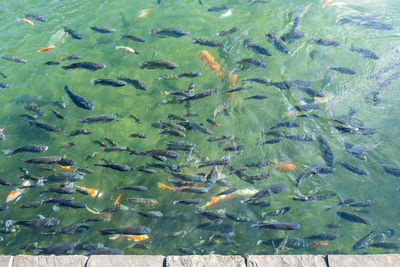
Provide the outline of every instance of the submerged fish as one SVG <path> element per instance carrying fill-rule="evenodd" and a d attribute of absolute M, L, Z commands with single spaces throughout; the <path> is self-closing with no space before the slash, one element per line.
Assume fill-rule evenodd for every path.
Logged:
<path fill-rule="evenodd" d="M 127 83 L 124 81 L 120 80 L 116 80 L 100 78 L 99 79 L 95 79 L 91 81 L 92 85 L 101 85 L 105 86 L 120 87 L 125 86 Z"/>
<path fill-rule="evenodd" d="M 47 151 L 48 150 L 48 146 L 42 145 L 27 145 L 29 146 L 25 146 L 12 149 L 6 149 L 4 152 L 6 156 L 10 156 L 17 153 L 21 153 L 25 152 L 32 153 L 42 153 Z"/>
<path fill-rule="evenodd" d="M 164 60 L 154 60 L 150 61 L 147 61 L 139 64 L 139 67 L 142 69 L 175 69 L 179 67 L 176 63 L 170 61 Z"/>
<path fill-rule="evenodd" d="M 300 224 L 292 222 L 285 223 L 281 223 L 277 222 L 278 223 L 260 223 L 251 225 L 252 228 L 265 228 L 275 230 L 297 230 L 301 228 Z"/>
<path fill-rule="evenodd" d="M 69 65 L 63 66 L 61 67 L 66 70 L 71 69 L 77 69 L 77 68 L 90 70 L 91 71 L 96 71 L 102 69 L 106 67 L 104 64 L 95 62 L 77 62 Z"/>
<path fill-rule="evenodd" d="M 353 222 L 365 224 L 370 225 L 370 223 L 365 219 L 355 214 L 353 214 L 349 212 L 341 211 L 336 212 L 336 214 L 340 217 L 351 222 Z"/>
<path fill-rule="evenodd" d="M 64 31 L 70 35 L 73 39 L 83 39 L 83 36 L 75 31 L 73 31 L 73 30 L 66 27 L 64 27 Z"/>
<path fill-rule="evenodd" d="M 96 32 L 105 34 L 108 33 L 112 33 L 116 31 L 116 30 L 112 28 L 102 27 L 94 26 L 92 26 L 89 28 Z"/>
<path fill-rule="evenodd" d="M 190 32 L 182 29 L 174 28 L 154 28 L 156 29 L 151 29 L 150 32 L 151 35 L 156 35 L 159 37 L 164 38 L 169 37 L 173 37 L 177 38 L 190 34 Z"/>
<path fill-rule="evenodd" d="M 66 84 L 64 87 L 64 89 L 74 104 L 81 108 L 89 110 L 93 110 L 94 109 L 94 105 L 88 100 L 71 92 Z"/>
<path fill-rule="evenodd" d="M 83 123 L 98 123 L 96 122 L 104 123 L 112 121 L 116 119 L 117 117 L 117 115 L 115 114 L 100 114 L 102 115 L 98 115 L 90 116 L 82 120 L 78 120 L 78 122 Z"/>
<path fill-rule="evenodd" d="M 265 35 L 268 39 L 268 42 L 273 45 L 276 49 L 285 54 L 289 54 L 290 52 L 289 48 L 286 45 L 281 38 L 277 37 L 275 34 L 267 32 Z"/>
<path fill-rule="evenodd" d="M 8 228 L 15 225 L 21 225 L 29 227 L 38 228 L 49 228 L 54 226 L 58 224 L 59 222 L 59 220 L 55 218 L 46 218 L 40 215 L 39 214 L 39 219 L 23 220 L 16 221 L 12 220 L 8 220 L 5 222 L 5 226 Z"/>

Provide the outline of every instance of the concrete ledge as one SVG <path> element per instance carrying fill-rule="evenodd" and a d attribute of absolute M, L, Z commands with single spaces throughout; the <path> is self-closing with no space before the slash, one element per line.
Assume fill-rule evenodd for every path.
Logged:
<path fill-rule="evenodd" d="M 329 267 L 343 267 L 352 266 L 373 267 L 394 267 L 400 266 L 400 254 L 384 254 L 382 255 L 328 255 Z"/>
<path fill-rule="evenodd" d="M 106 266 L 125 267 L 129 267 L 133 266 L 138 267 L 163 267 L 165 256 L 141 255 L 94 255 L 90 256 L 86 266 L 89 267 L 101 267 Z"/>
<path fill-rule="evenodd" d="M 198 267 L 211 267 L 209 266 L 216 267 L 220 266 L 229 267 L 244 267 L 246 266 L 244 257 L 239 256 L 235 256 L 213 255 L 192 255 L 188 256 L 167 256 L 166 263 L 166 267 L 179 267 L 183 266 Z"/>
<path fill-rule="evenodd" d="M 13 256 L 0 256 L 0 267 L 10 267 L 12 266 Z"/>
<path fill-rule="evenodd" d="M 22 255 L 15 256 L 11 267 L 43 267 L 53 266 L 60 267 L 85 266 L 88 257 L 84 256 L 77 255 L 65 256 L 37 256 Z"/>
<path fill-rule="evenodd" d="M 281 267 L 297 267 L 301 266 L 306 267 L 327 267 L 323 255 L 249 255 L 247 258 L 247 267 L 275 267 L 277 266 Z"/>

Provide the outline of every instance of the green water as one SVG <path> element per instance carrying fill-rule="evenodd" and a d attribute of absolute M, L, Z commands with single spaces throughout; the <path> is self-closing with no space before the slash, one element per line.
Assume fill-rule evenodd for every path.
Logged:
<path fill-rule="evenodd" d="M 1 59 L 0 71 L 8 77 L 0 80 L 12 86 L 1 91 L 0 126 L 5 128 L 6 139 L 0 141 L 1 150 L 32 144 L 46 144 L 49 148 L 45 155 L 61 155 L 76 160 L 76 165 L 93 169 L 95 173 L 86 175 L 76 185 L 97 189 L 102 195 L 94 198 L 75 192 L 75 201 L 84 201 L 90 209 L 99 210 L 110 208 L 122 190 L 116 188 L 122 185 L 145 185 L 150 190 L 143 192 L 124 191 L 120 205 L 141 210 L 160 210 L 165 216 L 158 219 L 145 218 L 128 211 L 115 212 L 109 221 L 89 222 L 89 232 L 49 236 L 40 234 L 50 230 L 24 227 L 12 234 L 0 234 L 4 239 L 0 244 L 0 254 L 33 254 L 33 248 L 23 249 L 34 242 L 36 247 L 46 247 L 64 242 L 91 243 L 96 242 L 121 250 L 126 254 L 183 254 L 182 249 L 199 254 L 274 254 L 272 246 L 257 246 L 257 240 L 284 237 L 284 231 L 252 228 L 252 224 L 269 219 L 281 222 L 298 222 L 301 226 L 300 230 L 289 231 L 289 236 L 299 238 L 323 232 L 337 232 L 341 236 L 324 247 L 312 245 L 299 249 L 285 249 L 283 254 L 368 253 L 386 253 L 392 251 L 374 248 L 352 251 L 353 244 L 372 230 L 373 226 L 348 222 L 336 216 L 337 207 L 325 212 L 326 207 L 345 197 L 356 197 L 359 201 L 374 200 L 376 204 L 365 209 L 369 213 L 357 213 L 384 230 L 391 228 L 398 231 L 400 215 L 397 204 L 400 199 L 398 178 L 379 172 L 382 165 L 398 168 L 400 109 L 398 105 L 400 80 L 394 80 L 380 96 L 382 102 L 376 106 L 365 100 L 365 96 L 378 88 L 377 82 L 366 78 L 391 62 L 399 59 L 398 36 L 400 3 L 396 1 L 349 1 L 347 6 L 325 8 L 322 1 L 272 1 L 249 5 L 247 1 L 203 1 L 203 7 L 195 0 L 163 0 L 159 6 L 155 0 L 115 1 L 38 1 L 0 1 L 0 26 L 1 54 L 25 57 L 29 62 L 23 65 Z M 186 140 L 196 143 L 197 156 L 186 162 L 184 152 L 179 151 L 180 157 L 165 163 L 181 165 L 184 173 L 208 172 L 212 167 L 197 169 L 193 166 L 206 159 L 217 159 L 229 154 L 213 143 L 205 141 L 211 136 L 197 131 L 185 131 L 185 138 L 162 135 L 150 125 L 170 114 L 186 115 L 184 104 L 163 104 L 167 97 L 163 91 L 185 90 L 190 82 L 196 82 L 196 92 L 208 89 L 216 89 L 212 95 L 204 99 L 191 101 L 193 115 L 188 118 L 205 124 L 216 135 L 237 136 L 247 148 L 240 154 L 231 153 L 231 167 L 260 160 L 289 161 L 297 166 L 296 170 L 283 172 L 271 166 L 246 171 L 248 176 L 267 171 L 272 175 L 267 179 L 250 184 L 229 173 L 229 167 L 225 167 L 220 176 L 230 187 L 237 186 L 239 191 L 205 209 L 249 217 L 250 222 L 239 223 L 224 219 L 223 223 L 233 225 L 234 236 L 227 240 L 207 241 L 213 233 L 194 229 L 198 225 L 210 221 L 195 214 L 196 206 L 173 205 L 171 201 L 201 197 L 203 201 L 198 206 L 203 206 L 213 195 L 229 188 L 215 184 L 207 194 L 199 195 L 158 188 L 158 182 L 167 184 L 170 175 L 157 168 L 157 174 L 148 174 L 134 171 L 124 172 L 93 166 L 106 160 L 135 167 L 157 162 L 150 157 L 130 155 L 126 152 L 104 153 L 91 140 L 103 140 L 105 136 L 136 151 L 165 149 L 167 141 Z M 319 90 L 326 70 L 331 66 L 342 66 L 357 70 L 357 75 L 334 74 L 331 81 L 322 91 L 329 96 L 317 112 L 319 119 L 297 118 L 301 128 L 281 129 L 293 134 L 323 134 L 334 153 L 336 162 L 348 162 L 368 172 L 369 176 L 358 176 L 337 165 L 335 173 L 314 175 L 301 181 L 302 194 L 321 195 L 335 192 L 340 196 L 322 201 L 304 202 L 293 201 L 289 196 L 297 195 L 294 180 L 309 167 L 322 160 L 318 142 L 299 142 L 288 140 L 272 145 L 258 145 L 269 137 L 260 134 L 276 123 L 296 118 L 293 106 L 301 104 L 306 95 L 298 90 L 282 90 L 257 84 L 254 88 L 236 93 L 231 107 L 214 118 L 222 127 L 211 126 L 205 120 L 212 119 L 214 110 L 227 99 L 228 73 L 236 67 L 235 61 L 248 57 L 260 59 L 267 64 L 268 68 L 253 68 L 238 72 L 238 85 L 242 78 L 262 77 L 277 81 L 300 79 L 310 81 L 312 88 Z M 0 213 L 1 220 L 37 219 L 37 214 L 60 219 L 59 225 L 50 229 L 64 227 L 94 216 L 88 210 L 62 207 L 58 210 L 49 204 L 37 208 L 21 209 L 21 205 L 37 200 L 51 198 L 52 194 L 38 195 L 43 189 L 59 185 L 53 184 L 40 188 L 27 188 L 19 200 L 7 202 L 10 208 Z M 1 204 L 12 190 L 22 183 L 20 166 L 27 168 L 32 175 L 43 176 L 62 171 L 57 165 L 41 166 L 22 163 L 17 159 L 38 157 L 44 154 L 19 154 L 9 157 L 1 156 L 0 177 L 10 180 L 14 186 L 0 186 Z M 329 122 L 347 113 L 350 107 L 356 107 L 355 119 L 378 130 L 377 134 L 365 136 L 344 134 L 329 126 Z M 306 37 L 289 44 L 290 55 L 284 55 L 268 43 L 264 34 L 267 30 L 279 36 L 290 31 L 292 14 L 297 14 L 302 18 L 297 31 L 305 33 Z M 152 230 L 148 240 L 137 242 L 121 237 L 114 239 L 100 235 L 100 229 L 146 224 Z M 44 62 L 63 58 L 70 55 L 81 55 L 83 61 L 102 62 L 107 68 L 93 72 L 81 69 L 63 70 L 60 66 L 42 66 Z M 371 14 L 378 16 L 377 21 L 392 24 L 395 28 L 389 32 L 372 29 L 351 23 L 340 25 L 335 22 L 341 16 Z M 241 204 L 250 194 L 275 183 L 284 183 L 288 186 L 283 192 L 263 199 L 271 202 L 271 206 L 264 208 Z M 55 134 L 28 125 L 23 103 L 38 105 L 46 114 L 40 121 L 58 125 L 62 130 Z M 103 78 L 115 79 L 120 76 L 141 80 L 150 90 L 142 91 L 130 86 L 117 88 L 90 84 L 92 79 Z M 355 144 L 382 144 L 367 153 L 368 161 L 357 160 L 345 151 L 343 141 Z M 141 70 L 138 63 L 154 59 L 171 60 L 180 66 L 175 70 Z M 181 27 L 191 33 L 180 38 L 161 38 L 148 34 L 151 28 Z M 89 111 L 77 108 L 62 90 L 66 83 L 73 92 L 91 100 L 96 109 Z M 115 122 L 82 126 L 76 120 L 102 113 L 115 113 L 119 117 Z M 209 51 L 220 65 L 223 75 L 217 79 L 215 72 L 199 60 L 198 52 L 203 49 Z M 157 79 L 161 75 L 173 74 L 197 70 L 203 74 L 199 78 L 168 81 Z M 259 55 L 242 46 L 245 38 L 272 51 L 272 57 Z M 157 198 L 158 204 L 152 207 L 134 206 L 125 200 L 132 197 Z M 348 50 L 351 45 L 371 50 L 380 56 L 379 60 L 369 60 Z M 16 21 L 27 13 L 41 14 L 49 20 L 45 23 L 35 21 L 33 26 Z M 204 47 L 191 43 L 193 37 L 218 40 L 224 43 L 220 48 Z M 339 47 L 325 47 L 310 43 L 309 38 L 336 40 L 343 44 Z M 233 8 L 233 16 L 218 18 L 225 12 L 207 12 L 208 7 L 226 5 Z M 262 213 L 285 207 L 292 209 L 280 217 L 262 218 Z M 67 138 L 63 134 L 81 128 L 90 128 L 94 134 Z M 143 36 L 148 41 L 141 43 L 119 38 L 122 33 Z M 116 33 L 102 34 L 91 31 L 90 26 L 102 26 L 116 29 Z M 62 31 L 64 26 L 81 33 L 85 39 L 77 41 Z M 139 55 L 116 50 L 114 46 L 128 46 L 138 50 Z M 240 29 L 234 34 L 218 37 L 215 33 L 235 27 Z M 67 102 L 67 109 L 63 110 L 50 104 L 53 99 Z M 262 100 L 242 100 L 256 94 L 266 94 L 270 98 Z M 54 109 L 66 116 L 64 120 L 57 119 L 48 109 Z M 185 229 L 188 234 L 173 238 L 166 235 Z M 133 133 L 145 133 L 147 139 L 135 139 L 128 136 Z M 54 44 L 56 49 L 40 53 L 36 50 Z M 185 215 L 188 221 L 172 220 L 172 215 Z M 147 16 L 139 17 L 141 10 L 149 9 Z M 137 116 L 143 123 L 137 123 L 129 114 Z M 85 159 L 94 152 L 99 152 L 94 159 Z M 61 66 L 73 63 L 61 60 Z M 390 241 L 399 240 L 397 233 Z M 351 207 L 344 210 L 356 213 Z M 65 148 L 70 141 L 74 146 Z"/>

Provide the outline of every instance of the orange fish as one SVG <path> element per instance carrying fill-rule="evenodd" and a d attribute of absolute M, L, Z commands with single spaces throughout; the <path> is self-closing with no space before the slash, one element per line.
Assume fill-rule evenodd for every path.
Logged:
<path fill-rule="evenodd" d="M 126 237 L 130 239 L 133 239 L 135 241 L 143 241 L 149 239 L 149 235 L 145 234 L 143 235 L 123 235 Z"/>
<path fill-rule="evenodd" d="M 117 198 L 113 205 L 114 206 L 118 205 L 121 197 L 125 194 L 123 193 L 121 193 Z"/>
<path fill-rule="evenodd" d="M 229 87 L 228 85 L 229 89 L 232 89 L 235 85 L 236 87 L 237 76 L 236 72 L 235 74 L 229 74 L 228 81 Z"/>
<path fill-rule="evenodd" d="M 18 19 L 18 21 L 22 21 L 26 23 L 26 24 L 33 25 L 35 24 L 31 21 L 31 20 L 23 18 L 24 19 Z"/>
<path fill-rule="evenodd" d="M 88 193 L 91 197 L 93 197 L 97 196 L 98 192 L 98 190 L 96 189 L 91 188 L 79 187 L 79 189 L 84 191 Z"/>
<path fill-rule="evenodd" d="M 57 164 L 60 168 L 67 170 L 70 170 L 71 166 L 64 166 Z"/>
<path fill-rule="evenodd" d="M 310 243 L 311 245 L 320 246 L 327 246 L 330 244 L 328 242 L 318 241 L 314 241 Z"/>
<path fill-rule="evenodd" d="M 292 170 L 296 169 L 296 165 L 292 163 L 284 162 L 275 161 L 274 164 L 275 162 L 274 166 L 275 168 L 280 170 L 280 171 L 284 172 L 288 170 Z"/>
<path fill-rule="evenodd" d="M 206 61 L 208 66 L 215 70 L 216 72 L 217 77 L 221 76 L 222 74 L 222 72 L 220 70 L 220 66 L 217 62 L 216 63 L 214 58 L 208 51 L 204 50 L 202 50 L 199 52 L 200 60 L 202 61 Z"/>
<path fill-rule="evenodd" d="M 336 3 L 328 4 L 327 7 L 330 7 L 343 6 L 347 5 L 347 2 L 334 2 Z"/>
<path fill-rule="evenodd" d="M 43 53 L 42 52 L 50 50 L 56 48 L 56 46 L 49 46 L 38 50 L 39 53 Z"/>
<path fill-rule="evenodd" d="M 173 187 L 168 186 L 162 183 L 158 183 L 158 187 L 161 188 L 170 190 L 174 191 L 173 190 L 185 188 L 190 188 L 190 186 Z M 200 185 L 202 183 L 198 182 L 196 183 L 191 187 L 196 187 Z"/>
<path fill-rule="evenodd" d="M 7 195 L 6 200 L 6 202 L 12 201 L 19 197 L 22 193 L 24 191 L 20 189 L 16 189 L 12 191 Z"/>
<path fill-rule="evenodd" d="M 225 195 L 221 195 L 212 197 L 210 201 L 205 204 L 204 207 L 210 206 L 211 205 L 215 203 L 221 199 L 227 198 L 231 196 L 231 194 L 227 194 Z"/>

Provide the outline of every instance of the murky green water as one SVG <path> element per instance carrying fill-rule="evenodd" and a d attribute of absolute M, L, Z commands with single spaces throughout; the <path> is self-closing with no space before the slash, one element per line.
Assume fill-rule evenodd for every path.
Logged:
<path fill-rule="evenodd" d="M 23 204 L 54 197 L 50 194 L 38 195 L 46 188 L 60 186 L 56 184 L 26 188 L 19 199 L 7 203 L 9 209 L 0 212 L 3 223 L 7 220 L 36 219 L 38 214 L 59 219 L 60 224 L 47 230 L 21 226 L 15 233 L 1 233 L 0 254 L 33 254 L 33 247 L 46 247 L 65 242 L 88 243 L 102 243 L 106 247 L 120 249 L 126 254 L 161 254 L 165 255 L 191 253 L 202 254 L 274 254 L 273 246 L 256 245 L 258 240 L 286 237 L 284 231 L 252 228 L 258 222 L 295 222 L 301 225 L 300 229 L 288 232 L 290 238 L 300 238 L 325 232 L 337 232 L 341 237 L 331 241 L 309 240 L 306 248 L 285 248 L 282 254 L 363 253 L 385 253 L 393 251 L 370 247 L 356 252 L 351 248 L 355 242 L 373 230 L 373 226 L 346 221 L 335 214 L 340 209 L 360 216 L 381 227 L 377 233 L 389 229 L 398 231 L 400 215 L 397 204 L 400 199 L 398 178 L 381 171 L 381 166 L 398 167 L 400 111 L 398 104 L 400 82 L 396 79 L 380 94 L 381 104 L 375 105 L 364 98 L 371 92 L 378 90 L 377 81 L 367 77 L 399 58 L 398 35 L 400 4 L 396 1 L 349 1 L 347 6 L 323 7 L 323 1 L 274 1 L 250 4 L 246 1 L 203 1 L 203 7 L 195 0 L 174 1 L 164 0 L 159 5 L 154 1 L 17 1 L 0 3 L 0 22 L 1 54 L 19 56 L 27 59 L 29 63 L 21 64 L 1 59 L 0 71 L 6 75 L 0 82 L 10 84 L 10 88 L 2 89 L 0 121 L 7 139 L 1 141 L 1 150 L 32 144 L 45 144 L 50 148 L 43 154 L 17 154 L 10 157 L 2 156 L 0 163 L 0 177 L 9 180 L 13 185 L 0 187 L 1 203 L 6 203 L 7 195 L 25 181 L 18 167 L 26 167 L 33 176 L 44 176 L 64 171 L 56 165 L 37 165 L 24 163 L 17 160 L 49 155 L 59 155 L 76 161 L 76 166 L 93 168 L 94 174 L 87 174 L 76 185 L 97 189 L 99 193 L 95 198 L 74 192 L 75 201 L 83 201 L 92 210 L 100 211 L 112 207 L 119 194 L 124 193 L 118 207 L 161 211 L 164 216 L 158 219 L 146 218 L 130 211 L 122 210 L 100 222 L 88 222 L 89 231 L 74 234 L 42 235 L 48 231 L 84 221 L 95 216 L 85 208 L 75 209 L 47 204 L 37 208 L 20 208 Z M 118 144 L 139 151 L 165 149 L 168 141 L 186 140 L 196 144 L 194 156 L 187 161 L 182 150 L 178 159 L 169 159 L 164 163 L 180 165 L 183 173 L 208 173 L 213 167 L 195 168 L 202 161 L 230 157 L 232 163 L 224 167 L 219 177 L 226 185 L 214 184 L 206 194 L 199 195 L 159 188 L 158 183 L 174 186 L 166 181 L 173 177 L 159 168 L 154 175 L 137 171 L 123 172 L 93 166 L 105 160 L 137 168 L 148 163 L 162 163 L 150 157 L 133 155 L 126 152 L 104 153 L 93 140 L 104 141 L 106 135 Z M 242 58 L 256 58 L 266 63 L 268 68 L 252 68 L 238 72 L 237 85 L 244 78 L 268 78 L 275 82 L 299 79 L 312 82 L 310 87 L 325 93 L 321 109 L 314 112 L 319 118 L 297 118 L 293 106 L 304 104 L 305 94 L 296 88 L 281 90 L 276 87 L 257 84 L 251 89 L 235 93 L 232 105 L 214 118 L 222 127 L 212 126 L 205 121 L 213 118 L 214 110 L 227 99 L 228 73 L 239 66 L 234 63 Z M 334 173 L 313 175 L 301 181 L 299 188 L 303 195 L 323 195 L 337 193 L 336 197 L 321 201 L 301 202 L 292 200 L 290 196 L 300 196 L 294 182 L 308 167 L 322 161 L 318 141 L 302 142 L 285 139 L 276 144 L 259 146 L 262 141 L 272 138 L 260 134 L 277 123 L 289 120 L 300 122 L 301 128 L 277 128 L 292 134 L 323 134 L 333 152 L 336 162 L 347 162 L 369 172 L 368 176 L 357 175 L 336 164 Z M 242 153 L 225 152 L 216 142 L 207 142 L 210 135 L 187 129 L 185 138 L 162 135 L 150 125 L 160 120 L 167 120 L 167 114 L 186 115 L 185 104 L 165 104 L 165 100 L 175 98 L 164 95 L 164 91 L 186 90 L 190 82 L 196 82 L 196 93 L 208 89 L 216 90 L 211 96 L 190 102 L 194 116 L 188 116 L 188 120 L 201 122 L 212 131 L 212 136 L 223 135 L 241 138 L 224 146 L 246 145 Z M 229 197 L 204 209 L 247 217 L 250 221 L 240 223 L 224 218 L 222 223 L 232 225 L 234 235 L 228 238 L 208 240 L 215 232 L 196 229 L 198 225 L 212 221 L 196 214 L 196 208 L 204 206 L 214 195 L 232 187 L 239 189 Z M 250 184 L 229 173 L 241 164 L 263 160 L 295 163 L 297 169 L 283 172 L 272 165 L 246 170 L 248 176 L 268 171 L 271 177 Z M 285 55 L 274 48 L 263 34 L 268 31 L 280 36 L 290 30 L 294 16 L 300 16 L 300 23 L 296 31 L 305 33 L 305 37 L 289 44 L 290 55 Z M 362 126 L 379 129 L 374 135 L 354 135 L 338 131 L 329 124 L 347 114 L 351 106 L 357 109 L 354 119 Z M 142 224 L 151 228 L 148 240 L 135 242 L 123 236 L 115 239 L 100 234 L 98 230 Z M 263 187 L 282 182 L 288 186 L 282 193 L 260 199 L 271 201 L 270 208 L 247 205 L 240 203 Z M 25 113 L 24 104 L 36 104 L 46 113 L 37 121 L 55 124 L 61 128 L 60 132 L 48 132 L 28 125 L 28 120 L 20 115 Z M 340 17 L 368 14 L 377 16 L 376 21 L 393 25 L 393 30 L 377 30 L 353 23 L 335 23 Z M 104 78 L 117 79 L 120 75 L 139 80 L 150 89 L 144 92 L 128 85 L 118 88 L 91 84 L 91 79 Z M 102 62 L 107 68 L 93 72 L 81 69 L 63 70 L 60 66 L 72 63 L 61 59 L 70 55 L 81 55 L 83 61 Z M 138 63 L 155 59 L 164 59 L 178 63 L 177 70 L 142 70 Z M 344 141 L 354 144 L 380 144 L 366 153 L 367 161 L 358 160 L 344 149 Z M 77 108 L 63 91 L 65 83 L 74 92 L 92 101 L 96 109 L 89 111 Z M 190 35 L 179 38 L 161 38 L 149 34 L 150 29 L 174 27 L 190 31 Z M 375 205 L 365 208 L 335 207 L 327 212 L 325 208 L 347 197 L 356 197 L 358 201 L 373 200 Z M 113 113 L 119 115 L 116 121 L 82 126 L 76 121 L 90 115 Z M 203 49 L 208 51 L 221 66 L 222 77 L 217 78 L 215 71 L 201 62 L 198 53 Z M 330 66 L 348 67 L 357 71 L 356 76 L 334 72 L 329 83 L 321 90 L 322 79 Z M 158 80 L 158 76 L 196 71 L 203 74 L 199 77 L 168 81 Z M 271 50 L 272 57 L 260 55 L 242 46 L 245 39 Z M 370 60 L 348 50 L 352 45 L 371 50 L 380 56 L 380 60 Z M 16 21 L 27 13 L 41 14 L 47 18 L 47 22 L 34 21 L 34 26 Z M 157 206 L 145 207 L 131 204 L 127 199 L 134 197 L 158 199 Z M 192 44 L 193 37 L 221 41 L 224 45 L 215 48 Z M 335 40 L 343 44 L 338 47 L 326 47 L 310 42 L 310 38 Z M 94 132 L 88 136 L 65 137 L 63 133 L 87 127 Z M 226 5 L 234 10 L 231 16 L 220 18 L 226 11 L 208 12 L 208 7 Z M 262 213 L 290 206 L 289 213 L 276 217 L 262 217 Z M 197 205 L 173 205 L 172 201 L 199 197 L 203 201 Z M 117 29 L 113 34 L 102 34 L 92 31 L 89 26 L 102 26 Z M 122 185 L 142 185 L 149 188 L 142 192 L 116 189 Z M 83 34 L 83 40 L 74 40 L 63 31 L 64 26 Z M 141 43 L 119 38 L 123 34 L 139 35 L 148 40 Z M 128 46 L 138 50 L 138 55 L 116 50 L 114 46 Z M 239 32 L 224 36 L 215 36 L 219 31 L 239 27 Z M 66 110 L 50 105 L 53 100 L 66 101 Z M 263 94 L 270 97 L 262 100 L 243 100 L 247 97 Z M 57 119 L 49 110 L 54 109 L 66 116 L 65 120 Z M 54 44 L 57 48 L 38 54 L 38 49 Z M 42 66 L 49 60 L 62 61 L 58 66 Z M 148 137 L 143 139 L 128 137 L 134 133 L 144 133 Z M 382 80 L 399 71 L 397 67 L 384 74 Z M 187 232 L 177 237 L 167 236 L 182 230 Z M 141 119 L 141 124 L 130 118 L 131 113 Z M 396 233 L 389 241 L 395 242 L 399 239 Z M 87 159 L 93 152 L 98 152 L 95 158 Z M 149 14 L 139 17 L 146 8 Z M 74 253 L 79 254 L 84 251 L 76 249 Z"/>

